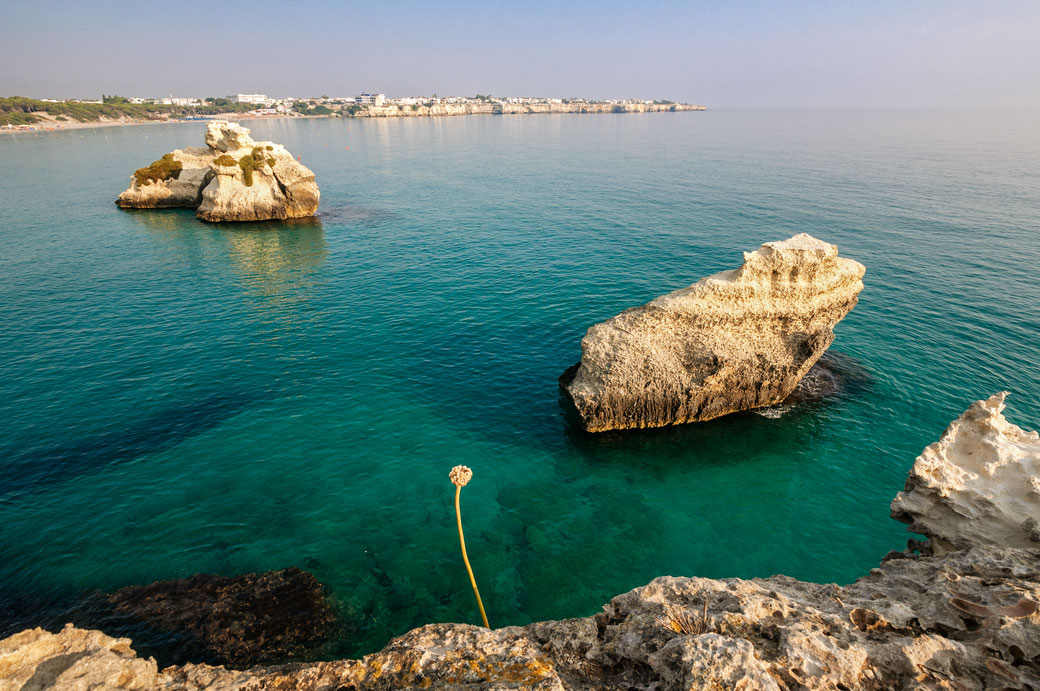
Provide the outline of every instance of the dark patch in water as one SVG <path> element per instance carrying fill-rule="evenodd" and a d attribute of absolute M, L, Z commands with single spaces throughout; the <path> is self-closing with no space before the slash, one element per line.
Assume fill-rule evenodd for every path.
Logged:
<path fill-rule="evenodd" d="M 873 378 L 867 369 L 856 359 L 843 353 L 827 351 L 799 383 L 794 390 L 784 401 L 783 405 L 814 403 L 837 399 L 847 394 L 860 393 L 872 384 Z"/>
<path fill-rule="evenodd" d="M 327 223 L 369 226 L 376 226 L 393 222 L 398 215 L 385 209 L 355 205 L 349 206 L 335 206 L 323 208 L 319 208 L 318 218 Z"/>
<path fill-rule="evenodd" d="M 0 622 L 0 638 L 23 629 L 39 626 L 54 633 L 70 622 L 80 628 L 98 629 L 113 637 L 130 637 L 139 657 L 154 656 L 161 667 L 191 662 L 240 667 L 316 658 L 324 646 L 341 630 L 333 609 L 326 598 L 323 587 L 312 574 L 294 567 L 282 570 L 236 576 L 198 575 L 188 578 L 123 588 L 111 594 L 96 592 L 58 602 L 36 595 L 0 599 L 6 614 Z"/>
<path fill-rule="evenodd" d="M 120 429 L 88 437 L 71 443 L 11 454 L 2 465 L 3 474 L 0 478 L 0 500 L 9 501 L 21 495 L 99 472 L 112 465 L 171 448 L 186 439 L 205 432 L 246 409 L 259 396 L 239 391 L 209 394 L 191 402 L 157 412 Z"/>

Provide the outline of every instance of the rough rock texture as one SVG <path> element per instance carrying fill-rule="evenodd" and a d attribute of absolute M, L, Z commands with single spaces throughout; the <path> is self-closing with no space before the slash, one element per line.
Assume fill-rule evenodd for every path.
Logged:
<path fill-rule="evenodd" d="M 1040 548 L 1040 435 L 1035 431 L 1025 431 L 1006 420 L 1003 414 L 1006 391 L 974 404 L 947 428 L 939 441 L 929 445 L 915 461 L 904 490 L 897 495 L 891 506 L 893 518 L 909 524 L 909 530 L 929 536 L 926 548 L 936 555 L 982 543 L 990 543 L 1011 547 Z"/>
<path fill-rule="evenodd" d="M 832 329 L 853 307 L 862 288 L 863 265 L 838 256 L 837 248 L 803 233 L 784 241 L 766 243 L 757 251 L 745 254 L 744 264 L 739 269 L 718 273 L 591 327 L 583 339 L 581 363 L 560 377 L 588 431 L 656 427 L 711 419 L 733 412 L 777 404 L 790 394 L 835 338 Z"/>
<path fill-rule="evenodd" d="M 119 196 L 116 203 L 123 208 L 196 208 L 202 202 L 202 190 L 214 176 L 210 165 L 214 157 L 210 149 L 190 147 L 171 152 L 175 160 L 181 163 L 182 169 L 178 177 L 142 184 L 133 179 L 130 187 Z"/>
<path fill-rule="evenodd" d="M 207 221 L 255 221 L 313 216 L 317 211 L 320 196 L 313 172 L 301 164 L 281 145 L 266 141 L 254 142 L 248 129 L 225 121 L 213 121 L 208 124 L 205 139 L 208 148 L 189 148 L 172 152 L 173 158 L 184 166 L 178 177 L 142 184 L 134 177 L 130 187 L 118 197 L 116 204 L 129 208 L 157 208 L 184 207 L 196 209 L 198 217 Z"/>
<path fill-rule="evenodd" d="M 769 690 L 1040 689 L 1040 550 L 1000 546 L 991 542 L 1023 522 L 1011 510 L 990 519 L 993 531 L 960 535 L 962 547 L 934 556 L 893 553 L 877 568 L 850 586 L 806 583 L 783 576 L 751 580 L 662 577 L 614 599 L 595 617 L 538 623 L 490 631 L 469 625 L 437 624 L 416 629 L 390 642 L 383 650 L 358 660 L 283 665 L 235 671 L 196 663 L 166 668 L 159 674 L 154 688 L 169 691 L 351 690 L 416 689 L 599 689 L 603 690 L 720 689 Z M 65 664 L 60 645 L 36 650 L 38 631 L 29 631 L 0 642 L 0 678 L 22 680 Z M 1017 453 L 1013 447 L 1035 443 L 1035 436 L 998 424 L 1001 396 L 973 405 L 961 420 L 987 418 L 1006 433 L 996 436 L 986 425 L 956 424 L 958 443 L 986 447 L 1002 459 Z M 67 628 L 60 637 L 99 636 L 100 645 L 76 665 L 93 670 L 93 655 L 106 657 L 111 638 Z M 141 661 L 126 657 L 118 662 L 129 670 Z M 979 490 L 995 475 L 980 475 Z M 98 675 L 112 673 L 99 662 Z"/>
<path fill-rule="evenodd" d="M 56 635 L 39 628 L 27 630 L 0 641 L 0 691 L 36 691 L 44 689 L 53 689 L 65 691 L 106 691 L 118 689 L 148 690 L 157 688 L 157 666 L 154 660 L 137 658 L 128 639 L 114 639 L 100 632 L 77 629 L 69 625 Z"/>

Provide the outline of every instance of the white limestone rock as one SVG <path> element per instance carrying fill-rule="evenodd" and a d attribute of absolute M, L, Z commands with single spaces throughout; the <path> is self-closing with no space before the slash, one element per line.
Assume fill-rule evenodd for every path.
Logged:
<path fill-rule="evenodd" d="M 158 681 L 157 664 L 152 658 L 138 659 L 127 638 L 114 639 L 100 632 L 75 628 L 70 624 L 57 634 L 50 633 L 40 628 L 26 630 L 0 641 L 0 691 L 35 691 L 49 689 L 64 691 L 150 691 L 156 688 Z"/>
<path fill-rule="evenodd" d="M 179 207 L 194 208 L 198 217 L 207 221 L 257 221 L 308 217 L 316 214 L 320 196 L 313 172 L 301 164 L 282 145 L 267 141 L 253 141 L 250 130 L 235 123 L 213 121 L 208 124 L 205 139 L 207 147 L 176 150 L 170 154 L 183 168 L 174 175 L 162 180 L 141 183 L 134 177 L 130 186 L 115 202 L 125 208 L 162 208 Z M 243 158 L 250 169 L 248 173 L 242 166 Z"/>
<path fill-rule="evenodd" d="M 208 148 L 215 152 L 221 152 L 236 151 L 240 149 L 250 149 L 257 144 L 250 136 L 251 132 L 248 128 L 243 127 L 236 123 L 232 123 L 225 121 L 217 120 L 208 123 L 205 138 L 205 142 Z"/>
<path fill-rule="evenodd" d="M 939 441 L 929 445 L 915 461 L 904 488 L 891 503 L 892 517 L 909 524 L 908 530 L 928 536 L 928 548 L 934 554 L 986 544 L 1026 548 L 1040 548 L 1040 435 L 1035 431 L 1026 431 L 1007 421 L 1003 415 L 1007 392 L 1003 392 L 974 403 L 946 429 Z"/>
<path fill-rule="evenodd" d="M 784 401 L 833 341 L 833 328 L 857 303 L 865 268 L 857 262 L 838 256 L 837 248 L 803 233 L 784 241 L 765 243 L 759 250 L 745 254 L 741 268 L 718 273 L 591 327 L 583 338 L 581 363 L 560 377 L 588 431 L 654 427 L 708 420 L 733 412 L 772 405 Z"/>
<path fill-rule="evenodd" d="M 177 149 L 170 153 L 174 160 L 181 164 L 181 168 L 176 177 L 142 183 L 133 177 L 129 188 L 120 194 L 116 202 L 120 207 L 145 209 L 154 208 L 197 208 L 202 200 L 202 189 L 209 183 L 213 176 L 210 164 L 216 155 L 209 148 L 189 147 L 184 149 Z"/>

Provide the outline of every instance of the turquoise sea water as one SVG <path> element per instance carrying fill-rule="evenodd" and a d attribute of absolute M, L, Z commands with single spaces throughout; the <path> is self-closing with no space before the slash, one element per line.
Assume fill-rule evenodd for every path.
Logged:
<path fill-rule="evenodd" d="M 9 607 L 203 572 L 234 574 L 300 565 L 328 586 L 347 628 L 333 654 L 363 654 L 423 622 L 479 620 L 459 553 L 448 470 L 469 464 L 476 475 L 461 496 L 470 556 L 493 626 L 592 614 L 611 597 L 664 574 L 751 577 L 783 573 L 804 579 L 850 583 L 908 537 L 887 511 L 913 460 L 973 400 L 1010 389 L 1008 418 L 1026 428 L 1040 427 L 1040 119 L 1030 112 L 718 111 L 702 113 L 479 117 L 376 121 L 271 121 L 247 123 L 258 137 L 282 142 L 316 172 L 322 194 L 320 218 L 312 222 L 234 226 L 202 224 L 188 211 L 123 212 L 112 204 L 134 170 L 176 147 L 201 144 L 203 124 L 189 123 L 0 137 L 0 589 Z M 802 231 L 829 241 L 868 267 L 860 303 L 839 326 L 833 348 L 853 374 L 838 397 L 771 417 L 747 413 L 681 429 L 589 436 L 572 424 L 555 378 L 580 357 L 579 340 L 589 325 L 741 261 L 741 252 Z"/>

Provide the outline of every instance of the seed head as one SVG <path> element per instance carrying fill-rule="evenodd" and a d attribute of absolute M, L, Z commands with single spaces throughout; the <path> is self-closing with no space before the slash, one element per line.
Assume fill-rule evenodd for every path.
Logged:
<path fill-rule="evenodd" d="M 469 482 L 473 475 L 472 469 L 462 465 L 454 467 L 449 474 L 449 478 L 453 484 L 459 487 L 463 487 Z"/>

